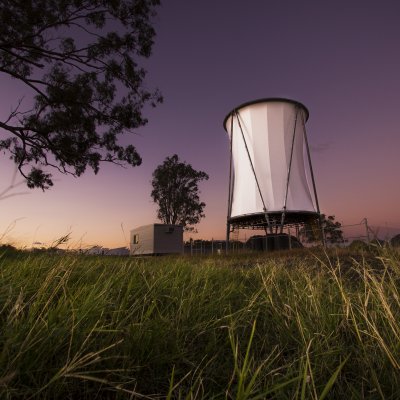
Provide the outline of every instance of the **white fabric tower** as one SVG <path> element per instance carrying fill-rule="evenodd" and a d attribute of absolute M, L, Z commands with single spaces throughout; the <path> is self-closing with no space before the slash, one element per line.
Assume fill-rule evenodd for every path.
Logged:
<path fill-rule="evenodd" d="M 242 220 L 252 216 L 261 215 L 268 220 L 268 215 L 283 224 L 290 221 L 290 216 L 300 217 L 306 215 L 317 215 L 319 210 L 307 144 L 305 128 L 305 123 L 308 118 L 308 110 L 300 103 L 291 100 L 274 98 L 258 100 L 250 103 L 246 103 L 232 110 L 224 120 L 224 127 L 228 134 L 231 142 L 231 167 L 228 221 Z"/>

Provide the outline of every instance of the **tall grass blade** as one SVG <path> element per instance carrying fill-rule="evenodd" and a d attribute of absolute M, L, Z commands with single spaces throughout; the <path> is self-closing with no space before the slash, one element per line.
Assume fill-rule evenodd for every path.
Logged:
<path fill-rule="evenodd" d="M 334 372 L 328 381 L 324 388 L 319 397 L 319 400 L 323 400 L 326 397 L 336 381 L 340 372 L 348 360 L 350 356 L 347 356 L 341 363 L 338 367 Z"/>

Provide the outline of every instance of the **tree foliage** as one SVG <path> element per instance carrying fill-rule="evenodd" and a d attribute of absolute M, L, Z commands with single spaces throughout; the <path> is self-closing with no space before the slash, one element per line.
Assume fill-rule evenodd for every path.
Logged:
<path fill-rule="evenodd" d="M 395 236 L 391 238 L 390 243 L 393 247 L 400 247 L 400 234 L 399 234 L 395 235 Z"/>
<path fill-rule="evenodd" d="M 197 224 L 204 215 L 203 211 L 206 203 L 200 201 L 198 183 L 209 178 L 208 174 L 202 171 L 197 171 L 189 164 L 180 161 L 176 154 L 170 157 L 167 157 L 163 163 L 157 167 L 153 173 L 152 185 L 153 189 L 151 193 L 154 202 L 158 204 L 157 216 L 164 224 L 176 224 L 183 225 L 185 230 L 192 231 L 194 228 L 190 226 Z"/>
<path fill-rule="evenodd" d="M 9 116 L 0 122 L 0 150 L 9 155 L 27 181 L 28 187 L 49 188 L 53 183 L 50 174 L 45 171 L 45 167 L 53 167 L 64 173 L 79 176 L 89 167 L 97 173 L 101 161 L 135 166 L 141 164 L 141 158 L 133 145 L 122 146 L 118 142 L 119 134 L 133 131 L 147 122 L 142 115 L 143 107 L 147 104 L 153 105 L 162 100 L 158 91 L 148 91 L 144 86 L 145 70 L 138 65 L 138 60 L 150 57 L 155 32 L 150 22 L 160 0 L 0 0 L 0 74 L 17 80 L 25 86 L 26 93 L 32 95 L 26 106 L 24 98 L 12 107 Z"/>
<path fill-rule="evenodd" d="M 302 239 L 309 243 L 317 242 L 321 240 L 321 227 L 324 233 L 326 242 L 331 244 L 340 243 L 344 242 L 343 233 L 340 226 L 342 226 L 340 222 L 335 221 L 335 216 L 332 215 L 327 217 L 325 214 L 321 214 L 320 223 L 321 221 L 321 226 L 313 227 L 307 225 L 299 231 L 300 235 Z"/>

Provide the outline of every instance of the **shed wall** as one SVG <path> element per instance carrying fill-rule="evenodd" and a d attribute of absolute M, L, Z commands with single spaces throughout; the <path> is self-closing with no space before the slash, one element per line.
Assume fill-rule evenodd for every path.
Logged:
<path fill-rule="evenodd" d="M 174 225 L 167 225 L 155 224 L 154 227 L 154 253 L 159 254 L 166 254 L 177 253 L 179 254 L 183 252 L 183 230 L 182 226 Z"/>
<path fill-rule="evenodd" d="M 130 255 L 150 254 L 154 254 L 154 225 L 145 225 L 147 226 L 142 226 L 135 229 L 131 230 L 130 241 Z M 134 243 L 134 236 L 139 234 L 139 240 L 137 244 Z"/>
<path fill-rule="evenodd" d="M 130 231 L 130 254 L 133 255 L 169 254 L 179 254 L 183 253 L 183 227 L 178 225 L 156 224 L 152 224 L 139 227 Z M 138 243 L 134 243 L 135 234 L 138 235 Z"/>

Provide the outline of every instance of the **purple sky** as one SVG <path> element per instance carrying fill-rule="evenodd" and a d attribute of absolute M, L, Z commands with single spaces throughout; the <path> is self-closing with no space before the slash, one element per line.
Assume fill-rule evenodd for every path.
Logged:
<path fill-rule="evenodd" d="M 321 211 L 334 216 L 344 224 L 358 223 L 366 216 L 372 226 L 380 227 L 380 236 L 400 233 L 400 194 L 399 175 L 400 124 L 399 120 L 400 100 L 400 3 L 393 1 L 340 1 L 330 2 L 308 1 L 191 1 L 166 0 L 154 21 L 157 35 L 152 57 L 146 62 L 148 87 L 158 87 L 164 95 L 165 103 L 147 112 L 149 124 L 123 142 L 135 144 L 143 158 L 143 166 L 126 169 L 105 165 L 96 177 L 90 171 L 78 179 L 58 175 L 54 188 L 44 193 L 39 190 L 30 191 L 21 186 L 14 190 L 30 193 L 3 199 L 0 211 L 0 232 L 4 232 L 3 242 L 9 240 L 29 247 L 35 242 L 49 244 L 64 233 L 72 232 L 72 245 L 88 245 L 99 244 L 113 247 L 126 245 L 130 228 L 156 221 L 156 208 L 150 200 L 152 170 L 167 157 L 175 153 L 198 169 L 206 171 L 211 178 L 201 185 L 201 199 L 206 202 L 206 217 L 198 226 L 198 233 L 193 238 L 224 238 L 226 219 L 229 153 L 228 137 L 222 127 L 223 118 L 232 108 L 244 102 L 265 97 L 287 97 L 301 102 L 311 111 L 307 127 Z M 13 101 L 24 93 L 20 85 L 0 75 L 2 118 L 10 110 Z M 1 157 L 1 189 L 6 189 L 12 177 L 12 163 Z"/>

